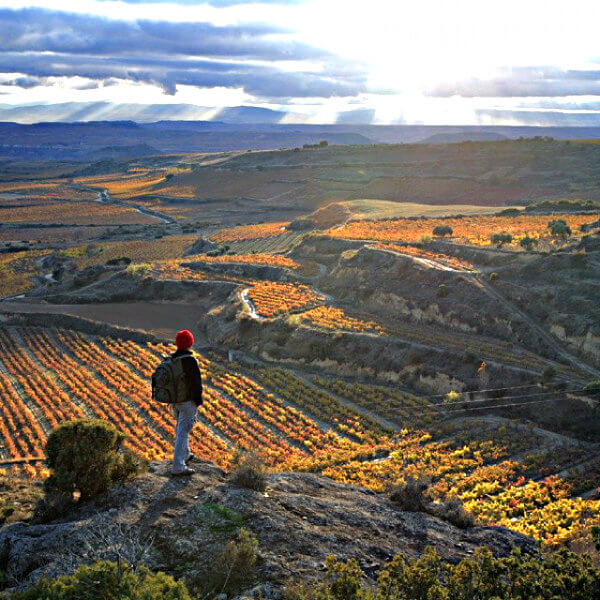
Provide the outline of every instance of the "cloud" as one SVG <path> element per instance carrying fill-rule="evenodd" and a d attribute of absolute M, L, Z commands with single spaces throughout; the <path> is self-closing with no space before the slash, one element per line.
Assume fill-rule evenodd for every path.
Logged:
<path fill-rule="evenodd" d="M 490 79 L 472 78 L 459 81 L 439 83 L 423 91 L 426 95 L 436 97 L 449 97 L 453 96 L 472 97 L 525 97 L 529 96 L 550 97 L 594 95 L 600 95 L 600 70 L 563 70 L 553 67 L 519 67 L 510 69 L 503 69 L 499 75 Z"/>
<path fill-rule="evenodd" d="M 175 94 L 178 84 L 201 87 L 242 88 L 247 93 L 262 99 L 280 99 L 298 97 L 354 96 L 365 89 L 365 74 L 339 62 L 327 52 L 293 40 L 280 28 L 264 24 L 220 27 L 207 23 L 181 23 L 141 20 L 133 22 L 112 20 L 99 17 L 31 8 L 19 10 L 0 9 L 0 71 L 25 73 L 28 77 L 77 76 L 94 80 L 124 80 L 159 85 L 167 94 Z M 302 62 L 315 67 L 302 70 L 284 68 L 289 61 Z"/>
<path fill-rule="evenodd" d="M 42 79 L 38 77 L 26 76 L 20 76 L 0 81 L 0 85 L 5 86 L 11 86 L 18 87 L 26 89 L 42 85 L 46 85 L 46 82 Z"/>
<path fill-rule="evenodd" d="M 556 110 L 547 110 L 543 111 L 510 109 L 478 109 L 475 111 L 479 123 L 500 123 L 508 125 L 583 127 L 581 126 L 598 127 L 600 120 L 600 112 L 578 113 Z"/>
<path fill-rule="evenodd" d="M 282 72 L 275 68 L 246 64 L 197 60 L 153 59 L 86 56 L 8 53 L 0 53 L 0 72 L 17 71 L 39 78 L 55 76 L 81 77 L 93 80 L 106 80 L 106 85 L 116 84 L 114 80 L 125 80 L 155 84 L 161 87 L 167 94 L 175 94 L 177 84 L 209 88 L 216 87 L 233 88 L 243 88 L 248 94 L 267 99 L 295 97 L 326 97 L 355 95 L 364 89 L 364 83 L 361 77 L 337 79 L 330 73 L 326 76 L 304 72 Z"/>
<path fill-rule="evenodd" d="M 232 58 L 275 60 L 300 60 L 321 58 L 327 56 L 325 52 L 300 42 L 280 38 L 285 31 L 277 27 L 265 25 L 230 26 L 220 27 L 207 23 L 180 23 L 140 20 L 134 22 L 111 20 L 95 16 L 66 13 L 37 8 L 18 10 L 0 9 L 0 52 L 48 52 L 116 56 L 134 53 L 188 56 L 226 56 Z M 278 34 L 277 40 L 271 38 Z"/>

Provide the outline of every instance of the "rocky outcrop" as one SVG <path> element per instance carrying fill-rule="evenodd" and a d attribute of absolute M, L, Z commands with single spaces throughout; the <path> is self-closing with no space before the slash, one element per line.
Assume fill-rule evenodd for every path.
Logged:
<path fill-rule="evenodd" d="M 82 561 L 112 557 L 107 541 L 118 524 L 119 538 L 137 536 L 150 546 L 139 562 L 192 579 L 203 576 L 216 552 L 232 536 L 240 525 L 252 531 L 259 541 L 258 581 L 277 587 L 291 576 L 316 577 L 326 556 L 333 554 L 341 558 L 356 558 L 369 573 L 374 573 L 380 564 L 399 552 L 411 558 L 420 555 L 427 546 L 434 546 L 444 558 L 454 562 L 472 553 L 479 546 L 487 546 L 497 555 L 506 555 L 514 545 L 528 552 L 536 552 L 536 544 L 529 538 L 500 527 L 477 527 L 461 529 L 431 515 L 400 511 L 386 496 L 358 487 L 339 484 L 323 476 L 303 473 L 276 473 L 269 475 L 267 491 L 263 493 L 235 487 L 226 481 L 224 472 L 210 463 L 195 464 L 196 474 L 188 479 L 173 479 L 168 476 L 169 463 L 152 463 L 149 472 L 131 483 L 115 488 L 95 502 L 81 507 L 62 520 L 40 525 L 12 524 L 0 529 L 0 568 L 21 585 L 27 585 L 44 574 L 54 575 L 71 570 Z M 227 527 L 216 524 L 214 514 L 234 514 Z M 222 508 L 212 515 L 215 506 Z"/>

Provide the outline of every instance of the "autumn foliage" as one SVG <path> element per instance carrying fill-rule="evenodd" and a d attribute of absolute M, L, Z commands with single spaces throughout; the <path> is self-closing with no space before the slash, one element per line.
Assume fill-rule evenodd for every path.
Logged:
<path fill-rule="evenodd" d="M 553 237 L 548 225 L 550 218 L 546 215 L 523 214 L 516 216 L 468 216 L 457 218 L 401 219 L 374 221 L 356 221 L 328 230 L 328 235 L 335 238 L 373 240 L 385 242 L 404 242 L 411 243 L 418 242 L 424 236 L 431 235 L 432 230 L 439 226 L 449 226 L 453 231 L 451 239 L 456 242 L 480 246 L 492 246 L 491 236 L 495 233 L 501 232 L 512 236 L 512 240 L 508 246 L 517 248 L 521 239 L 527 237 L 553 245 L 561 241 Z M 569 214 L 564 217 L 574 234 L 581 235 L 577 233 L 581 225 L 597 221 L 600 215 Z"/>

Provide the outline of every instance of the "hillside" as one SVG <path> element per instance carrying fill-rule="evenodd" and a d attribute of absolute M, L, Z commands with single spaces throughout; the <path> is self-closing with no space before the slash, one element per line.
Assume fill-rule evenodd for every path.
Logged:
<path fill-rule="evenodd" d="M 48 472 L 43 446 L 54 428 L 73 419 L 98 418 L 112 423 L 127 436 L 123 448 L 154 464 L 150 473 L 126 487 L 122 514 L 157 527 L 158 538 L 181 532 L 182 544 L 167 539 L 171 552 L 192 552 L 196 525 L 185 520 L 200 498 L 199 520 L 225 514 L 234 531 L 244 520 L 261 544 L 261 580 L 282 581 L 288 566 L 310 576 L 328 551 L 359 558 L 368 575 L 397 550 L 416 557 L 430 542 L 453 561 L 482 544 L 504 553 L 507 539 L 526 534 L 548 552 L 564 547 L 597 557 L 593 529 L 600 525 L 600 414 L 596 380 L 600 380 L 599 284 L 600 272 L 600 206 L 597 199 L 598 144 L 536 140 L 386 146 L 323 146 L 293 150 L 170 155 L 73 163 L 6 164 L 0 185 L 0 521 L 19 549 L 31 548 L 35 540 L 55 544 L 59 533 L 80 522 L 74 513 L 63 523 L 24 526 L 9 523 L 26 516 L 34 499 L 19 501 L 20 489 L 39 489 Z M 206 392 L 190 442 L 202 471 L 187 485 L 164 478 L 176 427 L 169 409 L 150 400 L 149 380 L 180 329 L 191 329 Z M 435 506 L 461 505 L 477 527 L 459 530 L 426 514 L 400 514 L 387 498 L 414 477 Z M 239 453 L 258 450 L 270 475 L 270 492 L 251 497 L 223 482 Z M 38 565 L 22 558 L 23 550 L 9 565 L 33 576 Z M 162 556 L 151 566 L 179 574 Z M 252 505 L 270 516 L 264 521 L 252 511 Z M 168 123 L 176 136 L 179 123 Z"/>
<path fill-rule="evenodd" d="M 290 577 L 313 579 L 319 574 L 328 555 L 333 554 L 342 559 L 355 558 L 372 573 L 384 562 L 400 552 L 409 557 L 419 556 L 427 546 L 434 546 L 443 558 L 454 561 L 470 555 L 479 547 L 487 546 L 498 556 L 506 556 L 514 545 L 526 552 L 536 552 L 536 546 L 530 538 L 496 527 L 461 529 L 428 514 L 402 511 L 385 497 L 358 487 L 339 484 L 318 475 L 298 473 L 277 473 L 269 475 L 265 493 L 235 487 L 226 481 L 224 472 L 210 463 L 194 463 L 197 473 L 188 480 L 174 480 L 168 476 L 169 463 L 152 463 L 149 472 L 133 482 L 124 485 L 56 522 L 35 525 L 13 524 L 0 529 L 1 562 L 22 585 L 31 584 L 42 575 L 57 576 L 86 561 L 111 557 L 110 534 L 121 523 L 121 535 L 152 540 L 141 562 L 152 568 L 184 576 L 185 581 L 196 582 L 208 573 L 222 545 L 242 526 L 257 535 L 259 560 L 254 583 L 260 583 L 268 598 L 273 598 Z"/>

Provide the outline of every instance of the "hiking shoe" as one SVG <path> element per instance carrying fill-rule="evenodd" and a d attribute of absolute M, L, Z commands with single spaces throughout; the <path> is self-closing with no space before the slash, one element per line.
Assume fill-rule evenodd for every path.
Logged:
<path fill-rule="evenodd" d="M 195 472 L 193 469 L 186 467 L 182 470 L 173 470 L 171 473 L 172 477 L 190 476 L 194 474 Z"/>

